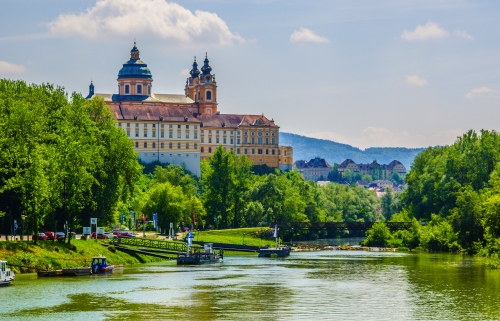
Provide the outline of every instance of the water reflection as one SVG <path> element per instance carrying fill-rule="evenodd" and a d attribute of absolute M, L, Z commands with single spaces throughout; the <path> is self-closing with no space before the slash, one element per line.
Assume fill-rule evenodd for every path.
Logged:
<path fill-rule="evenodd" d="M 4 300 L 0 300 L 1 320 L 79 320 L 83 319 L 108 320 L 310 320 L 318 319 L 361 320 L 496 320 L 500 301 L 500 271 L 487 270 L 477 259 L 462 255 L 420 254 L 392 252 L 325 251 L 294 253 L 287 259 L 259 259 L 254 256 L 240 257 L 226 257 L 224 263 L 210 266 L 177 267 L 173 261 L 125 268 L 122 274 L 100 277 L 39 279 L 24 275 L 18 276 L 15 285 L 0 290 Z"/>

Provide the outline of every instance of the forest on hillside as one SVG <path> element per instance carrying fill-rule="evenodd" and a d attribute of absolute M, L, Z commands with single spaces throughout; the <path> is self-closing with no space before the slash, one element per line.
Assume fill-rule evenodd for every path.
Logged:
<path fill-rule="evenodd" d="M 294 160 L 309 160 L 315 157 L 325 158 L 332 166 L 335 162 L 339 164 L 346 159 L 351 159 L 357 163 L 370 163 L 375 160 L 381 164 L 387 164 L 394 160 L 398 160 L 409 170 L 415 157 L 426 148 L 383 147 L 373 147 L 362 150 L 353 146 L 339 143 L 328 140 L 314 138 L 288 133 L 281 132 L 279 137 L 280 139 L 280 145 L 287 145 L 293 147 L 293 152 Z"/>

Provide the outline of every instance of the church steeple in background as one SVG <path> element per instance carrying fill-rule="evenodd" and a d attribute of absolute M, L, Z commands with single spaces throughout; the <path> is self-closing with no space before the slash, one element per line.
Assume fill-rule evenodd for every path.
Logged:
<path fill-rule="evenodd" d="M 137 47 L 136 44 L 135 39 L 134 42 L 134 46 L 131 50 L 130 60 L 139 60 L 140 58 L 139 56 L 140 52 Z"/>
<path fill-rule="evenodd" d="M 206 52 L 206 56 L 205 58 L 203 68 L 202 66 L 201 70 L 203 74 L 203 75 L 207 75 L 211 73 L 212 69 L 209 64 L 209 61 L 207 57 L 207 53 Z"/>
<path fill-rule="evenodd" d="M 190 72 L 191 77 L 194 79 L 194 78 L 198 78 L 200 74 L 200 71 L 198 69 L 198 65 L 196 61 L 196 57 L 195 55 L 194 60 L 192 67 L 192 70 Z"/>
<path fill-rule="evenodd" d="M 92 79 L 91 82 L 89 86 L 89 93 L 87 97 L 85 98 L 88 99 L 89 99 L 93 97 L 94 93 L 94 87 Z"/>

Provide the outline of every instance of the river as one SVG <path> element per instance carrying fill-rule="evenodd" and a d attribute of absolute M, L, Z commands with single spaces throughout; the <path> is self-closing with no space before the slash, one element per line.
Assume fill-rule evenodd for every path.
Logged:
<path fill-rule="evenodd" d="M 12 287 L 0 288 L 0 320 L 364 320 L 500 320 L 500 271 L 486 269 L 482 261 L 466 255 L 390 252 L 323 251 L 319 252 L 293 252 L 290 257 L 283 259 L 258 258 L 254 255 L 226 257 L 222 264 L 188 267 L 177 267 L 174 261 L 127 267 L 110 276 L 43 278 L 38 279 L 35 275 L 17 275 Z"/>

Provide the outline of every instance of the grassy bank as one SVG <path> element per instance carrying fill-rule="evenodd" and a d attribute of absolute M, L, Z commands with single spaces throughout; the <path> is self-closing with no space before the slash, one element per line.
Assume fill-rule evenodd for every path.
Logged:
<path fill-rule="evenodd" d="M 218 230 L 202 231 L 194 231 L 195 236 L 194 241 L 205 242 L 221 243 L 238 244 L 243 245 L 256 246 L 273 245 L 275 241 L 272 237 L 273 230 L 269 228 L 241 228 L 237 229 Z"/>
<path fill-rule="evenodd" d="M 115 250 L 114 247 L 104 247 L 101 242 L 96 242 L 93 240 L 73 240 L 71 245 L 48 241 L 39 241 L 36 246 L 31 242 L 11 241 L 13 242 L 0 242 L 0 259 L 7 260 L 9 264 L 21 265 L 27 267 L 22 267 L 10 266 L 17 273 L 33 272 L 37 269 L 50 270 L 59 269 L 69 267 L 89 266 L 92 257 L 100 254 L 107 257 L 110 264 L 120 264 L 127 265 L 158 261 L 162 259 L 136 254 L 129 254 Z"/>

